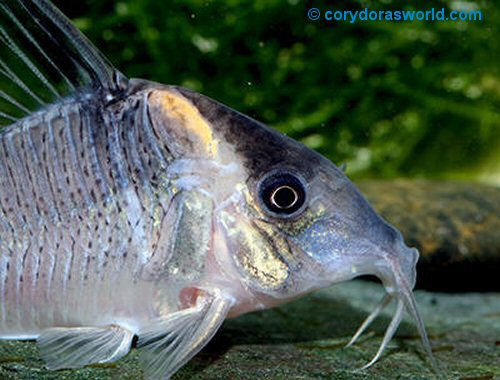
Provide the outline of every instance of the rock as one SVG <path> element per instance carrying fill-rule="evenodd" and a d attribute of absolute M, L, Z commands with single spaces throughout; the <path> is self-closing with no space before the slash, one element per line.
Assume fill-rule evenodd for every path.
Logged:
<path fill-rule="evenodd" d="M 500 199 L 500 188 L 476 183 L 469 183 L 438 181 L 405 180 L 383 181 L 368 180 L 357 183 L 361 190 L 381 215 L 401 230 L 407 243 L 418 248 L 421 254 L 418 267 L 417 287 L 433 290 L 454 292 L 463 291 L 500 291 Z"/>

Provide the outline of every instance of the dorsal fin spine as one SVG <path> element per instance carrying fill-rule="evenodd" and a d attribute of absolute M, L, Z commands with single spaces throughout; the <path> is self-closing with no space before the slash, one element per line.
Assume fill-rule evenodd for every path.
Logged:
<path fill-rule="evenodd" d="M 48 0 L 0 0 L 0 83 L 2 87 L 0 93 L 0 127 L 9 125 L 33 113 L 47 108 L 52 104 L 65 101 L 66 98 L 77 101 L 91 97 L 96 101 L 92 104 L 106 106 L 123 98 L 129 86 L 129 80 L 122 73 L 115 69 L 102 53 Z"/>
<path fill-rule="evenodd" d="M 45 0 L 31 0 L 41 13 L 51 20 L 57 20 L 58 26 L 67 38 L 71 38 L 80 54 L 84 59 L 90 73 L 96 72 L 94 80 L 98 81 L 101 86 L 108 89 L 112 92 L 123 90 L 117 86 L 121 84 L 116 82 L 115 77 L 119 77 L 121 81 L 125 76 L 116 73 L 119 72 L 114 68 L 110 70 L 111 65 L 104 65 L 109 61 L 96 49 L 94 49 L 90 42 L 75 28 L 59 10 L 51 5 Z"/>

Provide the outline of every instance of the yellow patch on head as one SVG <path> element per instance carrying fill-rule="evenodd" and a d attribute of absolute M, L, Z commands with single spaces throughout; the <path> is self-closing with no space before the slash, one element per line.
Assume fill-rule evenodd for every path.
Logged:
<path fill-rule="evenodd" d="M 168 118 L 176 122 L 176 126 L 174 129 L 182 128 L 182 131 L 176 130 L 174 134 L 185 136 L 190 142 L 194 144 L 197 150 L 201 150 L 209 156 L 213 157 L 217 155 L 218 140 L 214 137 L 212 129 L 207 120 L 203 118 L 198 109 L 188 100 L 180 94 L 165 90 L 159 90 L 152 93 L 149 100 L 153 104 L 159 106 L 162 111 L 165 112 Z"/>

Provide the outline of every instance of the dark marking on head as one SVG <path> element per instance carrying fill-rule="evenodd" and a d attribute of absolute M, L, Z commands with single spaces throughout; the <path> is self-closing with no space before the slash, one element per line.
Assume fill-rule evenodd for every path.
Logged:
<path fill-rule="evenodd" d="M 214 130 L 224 136 L 226 141 L 234 146 L 237 153 L 241 155 L 252 179 L 256 180 L 265 172 L 281 167 L 286 167 L 299 171 L 307 181 L 316 174 L 316 169 L 325 159 L 315 152 L 277 131 L 272 129 L 257 121 L 205 96 L 185 88 L 175 87 L 175 89 L 188 99 L 196 106 L 203 117 L 213 126 Z"/>

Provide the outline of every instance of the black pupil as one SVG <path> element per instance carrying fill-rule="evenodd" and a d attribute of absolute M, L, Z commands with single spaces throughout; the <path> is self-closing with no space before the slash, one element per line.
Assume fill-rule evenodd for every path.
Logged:
<path fill-rule="evenodd" d="M 298 196 L 297 192 L 289 186 L 285 185 L 284 186 L 278 187 L 273 193 L 271 197 L 271 202 L 277 207 L 281 209 L 286 209 L 292 207 L 297 202 Z"/>
<path fill-rule="evenodd" d="M 260 186 L 260 197 L 268 210 L 276 214 L 289 215 L 300 209 L 305 201 L 305 190 L 301 181 L 293 175 L 288 173 L 278 173 L 264 179 Z"/>

